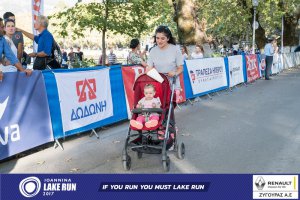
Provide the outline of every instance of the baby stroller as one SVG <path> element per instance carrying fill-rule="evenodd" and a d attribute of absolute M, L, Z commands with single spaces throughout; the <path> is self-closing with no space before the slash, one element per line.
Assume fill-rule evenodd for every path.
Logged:
<path fill-rule="evenodd" d="M 175 87 L 176 77 L 173 78 L 172 89 L 171 91 L 170 87 L 169 80 L 164 74 L 159 74 L 163 77 L 164 81 L 160 83 L 145 74 L 139 76 L 135 82 L 133 89 L 134 91 L 134 109 L 132 111 L 132 119 L 136 119 L 138 116 L 138 114 L 145 113 L 151 113 L 155 112 L 160 114 L 160 118 L 157 126 L 151 128 L 143 127 L 142 130 L 138 130 L 130 125 L 122 155 L 123 168 L 128 171 L 131 167 L 131 158 L 128 154 L 129 149 L 136 152 L 138 160 L 142 158 L 143 153 L 150 154 L 162 154 L 162 163 L 164 171 L 169 171 L 170 167 L 170 159 L 167 153 L 170 148 L 174 147 L 173 151 L 177 152 L 177 157 L 180 159 L 184 159 L 185 153 L 185 147 L 183 142 L 178 143 L 177 138 L 177 131 L 175 126 L 174 109 L 176 105 L 174 98 L 174 91 Z M 143 91 L 146 84 L 151 84 L 155 87 L 156 91 L 155 97 L 159 97 L 161 102 L 161 108 L 139 108 L 135 108 L 139 100 L 145 95 Z M 159 138 L 158 134 L 164 132 L 163 139 Z"/>

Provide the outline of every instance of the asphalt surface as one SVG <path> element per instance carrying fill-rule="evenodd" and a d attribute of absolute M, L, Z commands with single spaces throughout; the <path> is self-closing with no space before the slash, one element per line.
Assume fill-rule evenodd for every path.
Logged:
<path fill-rule="evenodd" d="M 170 173 L 300 173 L 300 167 L 300 105 L 300 69 L 293 69 L 282 73 L 269 81 L 259 80 L 247 86 L 239 86 L 231 92 L 223 91 L 219 95 L 214 94 L 212 100 L 206 98 L 193 104 L 181 105 L 181 109 L 176 108 L 176 120 L 179 131 L 179 140 L 184 142 L 186 147 L 186 156 L 184 160 L 178 160 L 174 152 L 169 152 L 171 163 Z M 64 151 L 59 148 L 54 149 L 51 144 L 45 145 L 17 158 L 0 163 L 0 173 L 163 173 L 161 155 L 143 155 L 143 159 L 138 159 L 135 153 L 131 152 L 132 162 L 131 171 L 124 171 L 122 166 L 121 155 L 127 132 L 129 123 L 126 121 L 99 131 L 100 136 L 99 140 L 86 134 L 77 135 L 63 141 Z"/>

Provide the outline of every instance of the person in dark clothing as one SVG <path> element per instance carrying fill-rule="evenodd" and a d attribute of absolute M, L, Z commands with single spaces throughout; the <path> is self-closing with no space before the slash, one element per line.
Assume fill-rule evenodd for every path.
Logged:
<path fill-rule="evenodd" d="M 78 57 L 79 61 L 82 61 L 83 59 L 83 52 L 81 52 L 81 48 L 79 47 L 78 46 L 76 54 Z"/>

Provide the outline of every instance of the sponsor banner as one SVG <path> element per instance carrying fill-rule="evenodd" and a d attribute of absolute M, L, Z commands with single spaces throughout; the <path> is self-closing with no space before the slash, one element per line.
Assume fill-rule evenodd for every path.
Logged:
<path fill-rule="evenodd" d="M 113 107 L 110 82 L 109 69 L 100 69 L 102 70 L 87 71 L 83 71 L 68 73 L 55 73 L 55 78 L 57 83 L 58 93 L 60 104 L 63 128 L 64 133 L 65 132 L 77 129 L 94 123 L 108 118 L 113 116 Z"/>
<path fill-rule="evenodd" d="M 171 200 L 194 199 L 216 200 L 225 199 L 237 199 L 248 200 L 252 199 L 252 175 L 225 175 L 185 174 L 32 174 L 2 174 L 1 177 L 2 186 L 1 191 L 1 198 L 4 199 L 69 199 L 106 200 L 123 199 L 127 200 L 144 199 L 148 200 L 153 199 L 164 200 L 173 199 Z"/>
<path fill-rule="evenodd" d="M 230 87 L 232 87 L 239 84 L 244 82 L 243 62 L 243 59 L 241 55 L 236 55 L 238 56 L 232 56 L 228 57 L 229 73 Z"/>
<path fill-rule="evenodd" d="M 13 155 L 48 142 L 53 141 L 53 136 L 49 110 L 46 94 L 45 84 L 43 78 L 42 73 L 38 71 L 34 71 L 32 75 L 28 77 L 23 73 L 5 73 L 3 82 L 0 82 L 0 156 L 0 160 Z"/>
<path fill-rule="evenodd" d="M 144 68 L 140 66 L 125 66 L 127 67 L 122 67 L 122 73 L 124 88 L 125 88 L 126 100 L 127 109 L 128 119 L 132 118 L 131 117 L 131 110 L 133 109 L 134 103 L 134 95 L 133 86 L 135 81 L 138 77 L 139 75 L 144 73 Z"/>
<path fill-rule="evenodd" d="M 253 175 L 253 199 L 298 199 L 298 175 Z"/>
<path fill-rule="evenodd" d="M 266 58 L 265 54 L 257 54 L 258 64 L 259 62 L 259 67 L 260 77 L 264 77 L 265 75 L 266 62 Z"/>
<path fill-rule="evenodd" d="M 254 55 L 246 55 L 246 60 L 247 82 L 252 82 L 260 78 L 259 66 L 258 65 L 257 55 L 253 54 Z"/>
<path fill-rule="evenodd" d="M 227 81 L 226 69 L 225 65 L 224 60 L 223 58 L 205 58 L 207 59 L 202 59 L 188 60 L 184 61 L 186 62 L 187 71 L 192 89 L 193 95 L 198 94 L 207 93 L 210 91 L 216 90 L 216 89 L 228 86 Z"/>

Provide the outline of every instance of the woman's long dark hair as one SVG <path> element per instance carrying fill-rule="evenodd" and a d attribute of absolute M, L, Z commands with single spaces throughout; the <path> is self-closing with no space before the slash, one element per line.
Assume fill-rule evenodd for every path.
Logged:
<path fill-rule="evenodd" d="M 154 42 L 156 45 L 156 34 L 159 33 L 164 33 L 167 38 L 169 39 L 168 42 L 170 44 L 176 45 L 176 41 L 174 37 L 173 37 L 171 32 L 169 28 L 166 26 L 160 26 L 156 29 L 154 38 Z"/>

